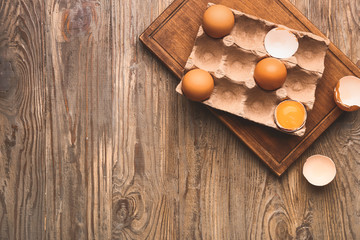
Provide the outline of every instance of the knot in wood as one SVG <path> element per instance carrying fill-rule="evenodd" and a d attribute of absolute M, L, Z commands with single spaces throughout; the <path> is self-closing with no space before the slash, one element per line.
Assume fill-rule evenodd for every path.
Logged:
<path fill-rule="evenodd" d="M 126 227 L 129 226 L 134 218 L 134 207 L 132 203 L 128 199 L 124 198 L 125 199 L 120 199 L 116 202 L 114 210 L 114 220 L 117 224 L 117 226 L 121 228 L 121 229 Z"/>
<path fill-rule="evenodd" d="M 78 3 L 73 7 L 64 11 L 63 14 L 61 30 L 65 41 L 70 41 L 74 37 L 81 37 L 86 36 L 93 32 L 93 30 L 97 25 L 98 20 L 97 15 L 97 7 L 101 5 L 97 2 L 81 2 L 83 3 Z"/>

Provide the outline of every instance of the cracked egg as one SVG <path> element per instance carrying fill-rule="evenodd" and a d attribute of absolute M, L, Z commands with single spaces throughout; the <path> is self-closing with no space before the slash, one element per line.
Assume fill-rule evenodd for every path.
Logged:
<path fill-rule="evenodd" d="M 303 127 L 304 127 L 307 117 L 307 113 L 305 108 L 303 104 L 297 101 L 291 100 L 285 100 L 278 105 L 275 110 L 274 116 L 277 126 L 282 130 L 286 132 L 294 132 L 299 130 Z"/>

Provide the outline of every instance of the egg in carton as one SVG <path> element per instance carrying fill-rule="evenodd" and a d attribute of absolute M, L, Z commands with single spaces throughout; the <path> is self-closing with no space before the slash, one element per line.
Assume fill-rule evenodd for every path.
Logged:
<path fill-rule="evenodd" d="M 307 32 L 302 32 L 249 15 L 236 10 L 230 9 L 235 15 L 235 24 L 230 34 L 220 39 L 212 38 L 205 33 L 201 25 L 199 29 L 194 46 L 185 66 L 184 74 L 193 69 L 202 69 L 209 72 L 214 78 L 214 89 L 210 97 L 202 103 L 219 110 L 225 111 L 260 124 L 280 130 L 275 123 L 274 114 L 275 108 L 282 100 L 289 99 L 299 101 L 306 107 L 308 111 L 312 110 L 315 100 L 316 86 L 324 71 L 324 62 L 329 40 Z M 282 87 L 274 91 L 265 91 L 257 85 L 253 76 L 255 67 L 260 60 L 269 56 L 264 45 L 265 36 L 271 29 L 286 29 L 296 36 L 298 43 L 298 48 L 295 54 L 289 58 L 280 59 L 285 65 L 287 69 L 287 78 Z M 306 129 L 304 128 L 290 134 L 301 136 L 305 134 Z M 183 94 L 180 82 L 176 89 L 178 93 Z M 209 2 L 208 7 L 215 5 Z"/>

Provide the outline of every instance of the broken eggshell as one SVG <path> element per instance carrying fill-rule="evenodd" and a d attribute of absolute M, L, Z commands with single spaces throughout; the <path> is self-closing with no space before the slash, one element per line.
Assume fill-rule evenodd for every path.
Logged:
<path fill-rule="evenodd" d="M 313 155 L 307 159 L 303 167 L 303 174 L 309 183 L 315 186 L 324 186 L 328 184 L 335 178 L 336 172 L 336 168 L 334 162 L 328 157 L 321 155 Z"/>
<path fill-rule="evenodd" d="M 265 37 L 264 44 L 266 50 L 272 57 L 279 58 L 288 58 L 295 54 L 298 49 L 299 45 L 298 39 L 296 37 L 293 33 L 286 29 L 279 27 L 273 29 L 267 33 Z"/>
<path fill-rule="evenodd" d="M 342 78 L 341 78 L 337 84 L 334 90 L 334 99 L 339 108 L 345 111 L 350 111 L 348 112 L 359 110 L 360 108 L 360 97 L 359 93 L 360 87 L 360 79 L 356 77 L 352 76 L 346 76 Z"/>

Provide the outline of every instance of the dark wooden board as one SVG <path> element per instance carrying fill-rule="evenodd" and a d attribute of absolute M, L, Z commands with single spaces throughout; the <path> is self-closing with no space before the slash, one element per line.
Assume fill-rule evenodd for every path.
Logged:
<path fill-rule="evenodd" d="M 290 136 L 267 127 L 259 125 L 227 113 L 209 108 L 212 113 L 216 116 L 279 176 L 283 174 L 290 165 L 343 113 L 333 102 L 333 89 L 340 78 L 346 75 L 360 76 L 360 70 L 335 45 L 331 43 L 325 59 L 325 69 L 323 77 L 320 81 L 316 93 L 316 102 L 314 108 L 308 115 L 308 120 L 306 124 L 307 131 L 304 137 Z M 201 17 L 206 8 L 208 0 L 175 0 L 145 31 L 140 37 L 141 42 L 153 53 L 180 79 L 187 59 L 193 46 L 197 31 L 201 23 Z M 325 37 L 318 29 L 287 0 L 245 0 L 241 1 L 233 0 L 215 0 L 211 2 L 222 4 L 232 8 L 298 30 L 311 32 L 320 36 Z"/>

